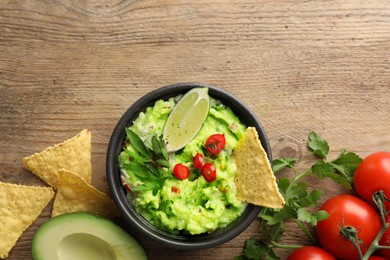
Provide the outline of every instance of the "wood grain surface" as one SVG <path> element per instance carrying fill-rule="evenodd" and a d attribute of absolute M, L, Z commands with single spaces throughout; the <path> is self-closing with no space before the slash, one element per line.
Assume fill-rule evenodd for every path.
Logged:
<path fill-rule="evenodd" d="M 0 7 L 0 181 L 31 185 L 46 185 L 22 166 L 22 158 L 71 137 L 86 127 L 92 131 L 93 184 L 101 190 L 108 193 L 105 171 L 105 158 L 108 141 L 116 122 L 127 108 L 140 97 L 153 89 L 177 82 L 202 82 L 216 85 L 232 93 L 250 107 L 261 121 L 269 137 L 274 157 L 299 157 L 298 169 L 306 169 L 315 161 L 306 148 L 307 135 L 313 129 L 328 141 L 331 148 L 330 157 L 335 156 L 342 147 L 355 152 L 363 157 L 378 150 L 390 151 L 390 0 L 324 0 L 254 0 L 175 1 L 171 0 L 52 0 L 1 0 Z M 212 249 L 184 252 L 164 248 L 139 234 L 134 234 L 145 247 L 151 259 L 230 259 L 241 253 L 246 238 L 262 236 L 259 224 L 256 220 L 246 231 L 231 241 Z M 11 252 L 8 259 L 31 259 L 31 240 L 38 227 L 50 217 L 51 207 L 50 203 L 34 224 L 25 232 Z M 347 191 L 330 182 L 310 178 L 308 183 L 325 190 L 325 198 Z M 290 222 L 283 243 L 306 244 L 311 242 Z M 288 252 L 280 251 L 281 258 L 285 258 Z"/>

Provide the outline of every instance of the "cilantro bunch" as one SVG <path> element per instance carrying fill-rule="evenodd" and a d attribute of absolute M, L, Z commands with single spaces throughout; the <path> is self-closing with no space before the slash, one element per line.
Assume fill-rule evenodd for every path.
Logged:
<path fill-rule="evenodd" d="M 287 221 L 292 221 L 296 223 L 304 233 L 314 241 L 317 240 L 310 231 L 311 228 L 316 226 L 317 222 L 325 219 L 329 216 L 327 212 L 320 210 L 316 210 L 319 201 L 323 195 L 323 191 L 319 189 L 314 189 L 310 187 L 304 182 L 304 178 L 310 175 L 315 175 L 320 179 L 329 178 L 350 190 L 353 185 L 353 176 L 356 168 L 363 159 L 354 153 L 342 149 L 336 159 L 332 160 L 327 160 L 329 152 L 329 144 L 324 140 L 315 132 L 310 132 L 308 139 L 308 148 L 317 159 L 316 163 L 303 172 L 299 172 L 295 166 L 298 160 L 297 158 L 284 158 L 276 159 L 272 162 L 274 174 L 284 169 L 290 169 L 294 175 L 291 178 L 285 177 L 278 179 L 279 190 L 284 197 L 286 202 L 285 206 L 280 210 L 276 210 L 268 208 L 262 208 L 258 216 L 261 225 L 264 238 L 260 239 L 253 237 L 246 240 L 244 247 L 243 254 L 235 257 L 235 260 L 280 259 L 275 252 L 275 248 L 295 249 L 300 247 L 300 245 L 284 245 L 279 243 L 284 233 Z"/>

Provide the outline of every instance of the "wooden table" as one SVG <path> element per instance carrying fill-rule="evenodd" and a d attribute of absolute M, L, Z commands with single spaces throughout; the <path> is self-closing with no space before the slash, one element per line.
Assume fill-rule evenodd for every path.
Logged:
<path fill-rule="evenodd" d="M 268 133 L 274 157 L 300 157 L 299 169 L 306 169 L 315 161 L 306 148 L 307 135 L 312 129 L 328 141 L 331 148 L 330 157 L 335 156 L 342 147 L 355 152 L 363 157 L 378 150 L 390 150 L 390 2 L 386 0 L 367 0 L 289 1 L 285 0 L 239 1 L 190 1 L 157 0 L 99 1 L 27 1 L 17 0 L 0 2 L 0 181 L 31 185 L 45 185 L 42 181 L 23 168 L 22 158 L 71 137 L 86 127 L 92 131 L 93 184 L 104 192 L 108 192 L 105 174 L 105 158 L 108 141 L 118 119 L 131 104 L 148 92 L 159 87 L 178 82 L 203 82 L 217 85 L 238 97 L 254 111 Z M 137 236 L 144 246 L 152 259 L 230 259 L 241 253 L 245 238 L 262 235 L 259 224 L 256 220 L 246 231 L 232 241 L 211 249 L 192 252 L 183 252 L 166 249 L 142 236 Z M 31 259 L 31 239 L 38 226 L 50 218 L 51 203 L 35 223 L 25 232 L 11 252 L 9 259 Z M 325 198 L 346 191 L 333 183 L 312 178 L 310 184 L 325 189 Z M 287 243 L 309 243 L 304 235 L 291 223 L 283 241 Z"/>

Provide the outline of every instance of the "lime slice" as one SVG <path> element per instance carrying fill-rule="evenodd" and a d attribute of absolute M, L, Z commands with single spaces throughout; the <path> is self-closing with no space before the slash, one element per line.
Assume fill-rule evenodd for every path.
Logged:
<path fill-rule="evenodd" d="M 173 152 L 181 149 L 194 138 L 202 126 L 208 114 L 209 108 L 209 103 L 208 88 L 194 88 L 186 93 L 179 101 L 173 109 L 168 117 L 163 134 L 163 138 L 166 143 L 167 152 Z"/>

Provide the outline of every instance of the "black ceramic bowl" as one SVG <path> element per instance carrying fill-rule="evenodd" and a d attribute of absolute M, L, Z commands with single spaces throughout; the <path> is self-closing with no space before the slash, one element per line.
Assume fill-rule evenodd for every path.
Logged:
<path fill-rule="evenodd" d="M 230 107 L 246 126 L 252 126 L 256 128 L 258 132 L 260 140 L 267 154 L 270 161 L 272 160 L 271 149 L 265 131 L 253 112 L 238 99 L 231 94 L 219 88 L 207 84 L 191 83 L 181 83 L 160 88 L 153 91 L 142 97 L 131 106 L 128 109 L 120 119 L 113 132 L 110 140 L 107 153 L 106 170 L 109 187 L 114 201 L 121 212 L 125 221 L 131 229 L 143 234 L 155 241 L 165 246 L 176 249 L 185 250 L 189 250 L 209 248 L 226 242 L 234 238 L 246 229 L 258 215 L 260 207 L 249 204 L 243 214 L 237 219 L 226 227 L 218 230 L 210 234 L 192 235 L 174 235 L 160 230 L 152 225 L 137 213 L 126 196 L 126 191 L 121 183 L 120 174 L 120 170 L 118 166 L 118 156 L 121 151 L 123 143 L 125 139 L 125 128 L 130 126 L 140 113 L 160 99 L 164 100 L 177 95 L 185 93 L 195 87 L 209 87 L 209 96 L 219 100 L 227 106 Z"/>

